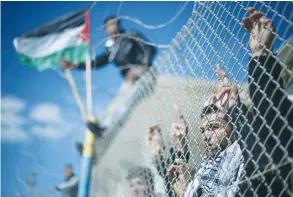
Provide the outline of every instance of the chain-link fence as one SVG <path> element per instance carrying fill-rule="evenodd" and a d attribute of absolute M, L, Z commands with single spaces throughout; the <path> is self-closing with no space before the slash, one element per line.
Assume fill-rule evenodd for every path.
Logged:
<path fill-rule="evenodd" d="M 194 2 L 194 8 L 187 22 L 168 46 L 163 51 L 155 62 L 156 75 L 153 71 L 147 72 L 137 83 L 135 93 L 128 100 L 128 108 L 127 117 L 123 124 L 113 125 L 113 129 L 97 142 L 97 153 L 98 161 L 93 171 L 92 189 L 94 196 L 234 196 L 292 196 L 292 186 L 293 119 L 292 90 L 292 58 L 293 54 L 292 37 L 293 29 L 292 18 L 293 2 Z"/>

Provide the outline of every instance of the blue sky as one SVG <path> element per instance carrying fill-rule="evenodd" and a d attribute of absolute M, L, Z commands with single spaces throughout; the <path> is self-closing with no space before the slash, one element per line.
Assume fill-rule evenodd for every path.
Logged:
<path fill-rule="evenodd" d="M 51 196 L 46 192 L 49 188 L 63 180 L 63 163 L 73 163 L 78 175 L 80 166 L 80 157 L 73 148 L 76 140 L 83 141 L 85 127 L 67 82 L 60 74 L 52 70 L 47 70 L 43 72 L 39 72 L 27 66 L 21 65 L 12 44 L 13 39 L 62 15 L 91 6 L 93 2 L 3 2 L 1 6 L 2 28 L 1 53 L 2 115 L 2 140 L 1 145 L 2 174 L 1 179 L 2 187 L 1 196 L 6 197 L 15 196 L 17 192 L 26 194 L 26 189 L 23 183 L 17 180 L 17 173 L 20 179 L 25 180 L 33 168 L 37 173 L 37 188 L 46 196 Z M 200 77 L 204 75 L 214 78 L 214 73 L 210 67 L 218 62 L 225 62 L 236 80 L 246 80 L 245 66 L 248 62 L 249 54 L 237 43 L 237 39 L 247 47 L 249 35 L 235 19 L 241 20 L 246 13 L 244 9 L 232 2 L 224 4 L 217 14 L 226 26 L 230 26 L 230 31 L 218 28 L 219 22 L 205 10 L 199 11 L 200 15 L 193 15 L 193 21 L 198 20 L 199 29 L 193 32 L 195 40 L 185 37 L 181 44 L 183 49 L 177 51 L 182 61 L 191 57 L 187 47 L 191 47 L 199 63 L 194 62 L 186 74 L 193 77 Z M 164 23 L 174 16 L 184 3 L 180 2 L 123 2 L 120 11 L 120 15 L 134 17 L 149 25 L 155 25 Z M 93 94 L 94 114 L 100 116 L 121 83 L 122 79 L 117 68 L 112 64 L 101 69 L 93 71 Z M 181 15 L 172 23 L 160 29 L 148 29 L 128 20 L 123 20 L 122 24 L 126 29 L 137 30 L 145 34 L 152 43 L 168 45 L 176 34 L 188 20 L 191 15 L 194 2 L 190 2 Z M 103 45 L 97 46 L 100 40 L 106 37 L 101 27 L 105 16 L 116 14 L 119 7 L 120 2 L 97 2 L 95 6 L 91 11 L 91 35 L 97 54 L 103 50 Z M 276 25 L 280 24 L 278 30 L 279 36 L 285 40 L 293 33 L 292 25 L 287 31 L 286 22 L 282 21 L 280 16 L 276 15 L 261 3 L 257 3 L 256 7 L 264 12 L 268 11 L 268 16 L 273 17 Z M 290 19 L 293 8 L 291 3 L 285 9 L 285 3 L 265 3 L 280 12 L 284 11 L 285 18 Z M 72 71 L 78 85 L 81 94 L 85 100 L 84 71 Z M 206 20 L 216 32 L 216 34 L 208 30 L 203 20 L 196 17 L 204 15 Z M 236 59 L 245 67 L 241 68 L 234 61 L 230 52 L 234 52 Z M 194 44 L 196 40 L 205 52 L 198 51 Z M 276 39 L 276 49 L 282 44 L 284 40 Z M 242 6 L 254 6 L 254 2 L 244 2 Z M 214 36 L 218 34 L 223 43 L 219 43 Z M 213 10 L 219 8 L 214 4 L 208 3 Z M 229 11 L 234 17 L 229 16 L 225 10 Z M 224 42 L 228 49 L 222 48 Z M 204 70 L 197 69 L 200 64 Z M 193 25 L 187 25 L 189 29 Z M 203 57 L 205 53 L 209 57 Z M 201 35 L 199 30 L 204 31 Z M 234 35 L 230 36 L 229 31 Z"/>

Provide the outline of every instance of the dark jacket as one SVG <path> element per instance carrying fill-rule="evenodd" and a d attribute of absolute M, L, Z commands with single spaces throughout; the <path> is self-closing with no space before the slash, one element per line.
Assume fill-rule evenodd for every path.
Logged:
<path fill-rule="evenodd" d="M 125 77 L 130 69 L 131 67 L 139 65 L 148 67 L 153 65 L 152 64 L 153 59 L 156 52 L 156 48 L 150 45 L 146 44 L 147 40 L 143 36 L 137 32 L 125 31 L 121 31 L 115 42 L 111 39 L 106 42 L 106 48 L 104 52 L 100 55 L 96 57 L 96 58 L 92 63 L 92 68 L 99 68 L 105 65 L 110 62 L 114 63 L 120 68 L 122 76 Z M 78 68 L 85 69 L 85 64 L 80 64 Z"/>
<path fill-rule="evenodd" d="M 293 156 L 293 145 L 292 141 L 293 129 L 293 109 L 292 102 L 288 99 L 288 95 L 284 89 L 283 81 L 280 75 L 283 68 L 275 57 L 276 56 L 262 56 L 258 58 L 253 58 L 250 62 L 248 69 L 249 79 L 249 87 L 250 95 L 252 99 L 254 115 L 255 120 L 253 126 L 255 130 L 259 131 L 260 140 L 264 142 L 266 147 L 272 154 L 274 162 L 277 163 L 281 161 L 284 156 Z"/>
<path fill-rule="evenodd" d="M 250 95 L 252 99 L 253 113 L 252 117 L 247 119 L 247 108 L 242 104 L 233 107 L 229 110 L 238 132 L 240 145 L 242 149 L 244 158 L 246 163 L 245 168 L 246 173 L 243 177 L 240 186 L 240 196 L 280 196 L 285 197 L 290 196 L 288 192 L 292 192 L 291 179 L 286 177 L 288 177 L 292 168 L 286 159 L 292 156 L 293 147 L 289 140 L 292 139 L 292 135 L 293 117 L 292 103 L 287 97 L 283 87 L 283 82 L 280 76 L 282 68 L 274 56 L 264 56 L 251 59 L 248 69 L 249 79 L 249 87 Z M 282 166 L 275 168 L 271 168 L 275 165 L 281 165 Z"/>

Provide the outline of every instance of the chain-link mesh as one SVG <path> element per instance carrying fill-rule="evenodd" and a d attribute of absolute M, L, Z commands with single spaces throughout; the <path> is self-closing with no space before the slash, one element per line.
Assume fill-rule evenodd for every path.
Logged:
<path fill-rule="evenodd" d="M 94 170 L 93 194 L 97 196 L 130 196 L 145 192 L 146 196 L 269 196 L 292 196 L 292 135 L 293 115 L 292 102 L 289 98 L 292 75 L 292 2 L 195 2 L 191 16 L 169 45 L 159 56 L 154 66 L 157 71 L 155 84 L 149 84 L 153 79 L 149 71 L 139 81 L 139 88 L 128 102 L 136 105 L 129 112 L 125 123 L 114 128 L 115 140 L 109 140 L 114 136 L 109 134 L 98 140 L 97 147 L 102 150 L 99 155 L 99 161 Z M 109 171 L 118 178 L 109 177 Z M 147 170 L 153 171 L 147 175 L 143 174 Z"/>

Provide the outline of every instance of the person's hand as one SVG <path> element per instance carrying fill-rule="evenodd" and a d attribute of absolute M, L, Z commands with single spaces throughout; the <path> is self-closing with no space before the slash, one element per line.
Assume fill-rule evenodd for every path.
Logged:
<path fill-rule="evenodd" d="M 258 56 L 264 55 L 268 55 L 272 50 L 273 43 L 275 38 L 275 28 L 274 28 L 272 20 L 267 18 L 264 14 L 259 12 L 254 8 L 249 7 L 247 10 L 250 14 L 250 16 L 248 17 L 243 18 L 243 26 L 250 34 L 250 44 L 249 42 L 250 47 L 253 52 L 253 57 Z"/>
<path fill-rule="evenodd" d="M 72 67 L 72 66 L 71 62 L 68 61 L 64 59 L 61 59 L 60 62 L 61 67 L 64 69 L 68 69 Z"/>
<path fill-rule="evenodd" d="M 185 189 L 188 183 L 189 177 L 188 171 L 187 170 L 187 166 L 183 159 L 176 159 L 174 163 L 168 168 L 168 177 L 169 179 L 172 183 L 175 193 L 179 196 L 183 196 L 184 194 Z"/>
<path fill-rule="evenodd" d="M 126 77 L 129 82 L 133 82 L 140 76 L 144 73 L 145 69 L 143 66 L 137 66 L 133 68 L 128 72 Z"/>
<path fill-rule="evenodd" d="M 187 136 L 188 132 L 188 125 L 178 105 L 174 104 L 173 105 L 174 110 L 179 118 L 179 121 L 174 123 L 172 123 L 171 128 L 171 135 L 177 137 L 180 141 L 183 137 Z"/>
<path fill-rule="evenodd" d="M 143 66 L 137 66 L 135 69 L 135 70 L 138 75 L 142 75 L 145 71 L 145 67 Z"/>
<path fill-rule="evenodd" d="M 163 149 L 162 144 L 162 137 L 160 132 L 160 128 L 159 125 L 155 125 L 148 128 L 147 133 L 147 145 L 150 150 L 152 155 L 154 156 L 158 156 L 161 150 Z"/>
<path fill-rule="evenodd" d="M 127 81 L 131 83 L 133 83 L 138 77 L 137 73 L 133 70 L 132 70 L 128 71 L 128 72 L 126 76 Z"/>
<path fill-rule="evenodd" d="M 212 96 L 212 102 L 219 108 L 223 110 L 229 109 L 232 106 L 239 103 L 240 101 L 239 95 L 238 92 L 238 88 L 232 85 L 229 81 L 229 79 L 225 72 L 223 70 L 221 66 L 217 65 L 217 72 L 216 70 L 219 79 L 222 81 L 220 85 L 216 94 Z"/>

